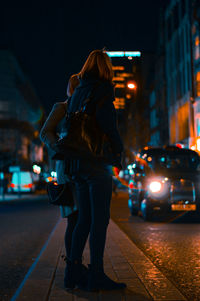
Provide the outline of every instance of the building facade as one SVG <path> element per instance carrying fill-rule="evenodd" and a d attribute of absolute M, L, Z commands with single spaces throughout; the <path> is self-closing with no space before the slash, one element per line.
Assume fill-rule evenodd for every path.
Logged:
<path fill-rule="evenodd" d="M 191 31 L 191 1 L 187 0 L 171 0 L 165 11 L 164 21 L 165 23 L 165 66 L 166 88 L 166 100 L 168 109 L 169 129 L 169 143 L 172 144 L 180 143 L 185 147 L 191 147 L 194 143 L 195 138 L 194 135 L 194 123 L 193 100 L 192 63 L 192 54 Z"/>
<path fill-rule="evenodd" d="M 30 169 L 33 162 L 41 162 L 43 159 L 43 148 L 38 138 L 39 123 L 43 115 L 43 110 L 40 105 L 35 92 L 27 77 L 23 71 L 14 55 L 9 50 L 0 50 L 0 167 L 1 171 L 9 171 L 9 166 L 17 165 L 24 169 Z"/>

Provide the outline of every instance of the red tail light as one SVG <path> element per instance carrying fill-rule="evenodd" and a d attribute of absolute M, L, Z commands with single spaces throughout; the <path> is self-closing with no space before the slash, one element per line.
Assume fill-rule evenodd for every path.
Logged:
<path fill-rule="evenodd" d="M 22 187 L 27 188 L 32 188 L 32 184 L 31 183 L 29 184 L 22 185 Z"/>
<path fill-rule="evenodd" d="M 15 187 L 15 184 L 11 183 L 10 187 L 11 185 L 11 188 L 13 188 Z"/>

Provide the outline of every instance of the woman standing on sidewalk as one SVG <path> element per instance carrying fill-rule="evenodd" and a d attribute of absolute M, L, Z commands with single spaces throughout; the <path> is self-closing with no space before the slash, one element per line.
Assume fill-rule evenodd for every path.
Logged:
<path fill-rule="evenodd" d="M 89 159 L 79 156 L 76 162 L 72 161 L 71 176 L 76 185 L 77 196 L 79 212 L 78 222 L 73 233 L 70 262 L 65 271 L 65 283 L 72 288 L 79 283 L 82 275 L 82 256 L 89 232 L 90 236 L 89 242 L 90 246 L 90 260 L 88 281 L 86 289 L 92 291 L 102 289 L 111 290 L 125 288 L 126 284 L 115 282 L 105 275 L 103 267 L 103 259 L 106 237 L 107 228 L 110 216 L 110 204 L 112 193 L 112 176 L 109 170 L 109 164 L 103 163 L 103 161 Z M 112 149 L 113 165 L 121 167 L 121 154 L 123 147 L 117 128 L 116 121 L 116 112 L 113 104 L 114 98 L 114 93 L 112 81 L 113 77 L 112 65 L 109 58 L 106 53 L 100 50 L 94 50 L 89 56 L 79 74 L 80 84 L 76 89 L 70 101 L 68 108 L 69 113 L 78 111 L 87 97 L 92 94 L 92 101 L 96 107 L 96 120 L 98 125 L 109 141 Z M 105 98 L 105 100 L 101 106 L 97 105 L 98 100 Z"/>
<path fill-rule="evenodd" d="M 54 145 L 56 142 L 64 133 L 62 132 L 62 123 L 65 117 L 67 110 L 67 105 L 68 101 L 64 101 L 66 102 L 61 102 L 54 104 L 53 108 L 41 130 L 40 135 L 41 140 L 44 142 L 49 149 L 52 158 L 56 152 Z M 74 207 L 62 206 L 60 207 L 61 211 L 61 217 L 67 217 L 68 222 L 65 234 L 65 240 L 66 256 L 67 262 L 70 255 L 71 248 L 72 234 L 76 224 L 78 216 L 77 204 L 74 204 Z M 63 184 L 69 180 L 68 176 L 64 172 L 65 169 L 64 160 L 57 160 L 56 165 L 57 176 L 57 180 L 58 184 Z M 67 95 L 69 99 L 71 97 L 75 89 L 79 84 L 79 80 L 77 74 L 71 76 L 68 84 L 67 91 Z M 59 132 L 59 138 L 57 132 L 57 131 L 60 126 L 61 128 Z"/>

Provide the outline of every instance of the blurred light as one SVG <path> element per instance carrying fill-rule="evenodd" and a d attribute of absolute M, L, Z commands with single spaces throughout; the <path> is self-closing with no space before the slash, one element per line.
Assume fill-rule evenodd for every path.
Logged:
<path fill-rule="evenodd" d="M 126 68 L 123 66 L 112 66 L 112 70 L 117 70 L 122 71 Z"/>
<path fill-rule="evenodd" d="M 136 84 L 132 82 L 129 82 L 127 85 L 128 88 L 131 89 L 136 89 Z"/>
<path fill-rule="evenodd" d="M 52 171 L 51 174 L 52 177 L 57 177 L 57 173 L 54 171 Z"/>
<path fill-rule="evenodd" d="M 161 183 L 157 181 L 154 181 L 150 183 L 149 188 L 151 191 L 151 192 L 156 193 L 161 191 L 162 185 Z"/>
<path fill-rule="evenodd" d="M 141 56 L 141 52 L 139 51 L 125 51 L 125 56 L 128 57 L 140 57 Z"/>
<path fill-rule="evenodd" d="M 132 96 L 130 94 L 126 94 L 126 98 L 129 99 L 131 99 Z"/>
<path fill-rule="evenodd" d="M 130 175 L 133 175 L 134 173 L 135 172 L 131 169 L 129 172 Z"/>
<path fill-rule="evenodd" d="M 152 157 L 148 157 L 147 160 L 149 162 L 153 161 L 152 160 Z"/>
<path fill-rule="evenodd" d="M 128 165 L 127 167 L 129 170 L 132 169 L 132 165 Z"/>
<path fill-rule="evenodd" d="M 121 170 L 119 173 L 118 177 L 123 178 L 124 174 L 125 173 Z"/>
<path fill-rule="evenodd" d="M 191 150 L 195 151 L 196 150 L 196 146 L 194 145 L 190 147 L 191 149 Z"/>
<path fill-rule="evenodd" d="M 130 56 L 128 56 L 128 59 L 130 60 L 134 59 Z"/>
<path fill-rule="evenodd" d="M 41 167 L 35 164 L 34 166 L 33 164 L 33 172 L 37 174 L 40 174 L 41 172 Z"/>
<path fill-rule="evenodd" d="M 200 150 L 200 138 L 197 138 L 196 143 L 196 147 L 199 152 Z"/>
<path fill-rule="evenodd" d="M 46 180 L 46 182 L 50 182 L 54 180 L 53 179 L 52 177 L 47 177 Z"/>
<path fill-rule="evenodd" d="M 124 81 L 124 78 L 122 77 L 113 77 L 113 81 Z"/>
<path fill-rule="evenodd" d="M 115 88 L 125 88 L 125 85 L 123 84 L 117 83 L 115 86 Z"/>
<path fill-rule="evenodd" d="M 134 187 L 133 181 L 130 181 L 128 186 L 129 186 L 130 189 L 133 189 Z"/>
<path fill-rule="evenodd" d="M 184 148 L 184 145 L 179 143 L 178 144 L 177 142 L 176 147 L 180 148 Z"/>
<path fill-rule="evenodd" d="M 106 51 L 107 55 L 110 57 L 139 57 L 141 56 L 141 52 L 139 51 Z"/>
<path fill-rule="evenodd" d="M 135 162 L 132 166 L 134 169 L 136 166 Z"/>

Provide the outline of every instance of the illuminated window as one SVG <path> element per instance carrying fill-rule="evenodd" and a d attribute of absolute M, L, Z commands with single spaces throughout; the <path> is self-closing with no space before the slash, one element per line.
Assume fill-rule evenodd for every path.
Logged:
<path fill-rule="evenodd" d="M 123 71 L 125 69 L 124 66 L 112 66 L 112 70 L 118 70 Z"/>
<path fill-rule="evenodd" d="M 115 109 L 118 109 L 116 110 L 120 109 L 124 109 L 125 107 L 125 98 L 116 97 L 114 103 Z"/>
<path fill-rule="evenodd" d="M 195 58 L 197 61 L 200 57 L 200 40 L 198 35 L 195 39 Z"/>
<path fill-rule="evenodd" d="M 196 96 L 199 97 L 200 97 L 200 71 L 198 71 L 196 75 Z"/>

